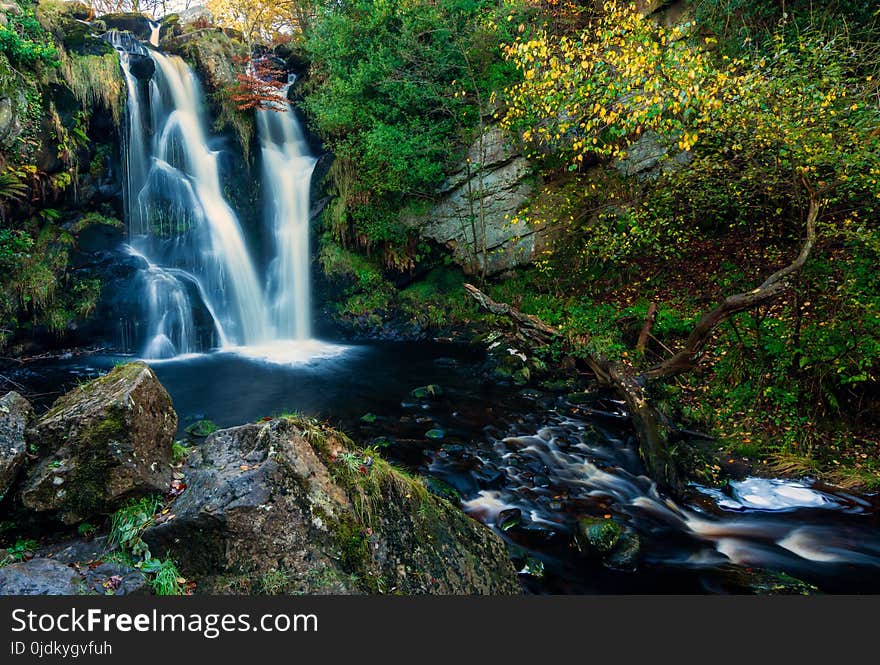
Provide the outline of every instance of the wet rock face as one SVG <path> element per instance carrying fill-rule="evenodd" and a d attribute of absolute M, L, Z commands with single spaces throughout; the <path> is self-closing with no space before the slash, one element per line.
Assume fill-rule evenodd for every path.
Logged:
<path fill-rule="evenodd" d="M 18 474 L 26 459 L 27 448 L 26 433 L 33 421 L 34 415 L 33 409 L 28 401 L 16 392 L 9 392 L 0 399 L 0 499 L 4 496 L 17 478 Z"/>
<path fill-rule="evenodd" d="M 471 273 L 480 272 L 480 266 L 474 266 L 473 250 L 474 240 L 470 219 L 477 218 L 478 247 L 482 253 L 483 231 L 480 219 L 485 219 L 485 235 L 486 255 L 487 274 L 496 274 L 531 262 L 544 244 L 545 229 L 521 221 L 514 223 L 517 212 L 535 191 L 535 182 L 530 165 L 517 151 L 499 127 L 491 126 L 470 147 L 467 158 L 441 187 L 439 200 L 427 213 L 407 220 L 425 237 L 450 248 L 458 263 Z"/>
<path fill-rule="evenodd" d="M 422 484 L 353 448 L 347 439 L 331 430 L 290 419 L 277 420 L 215 432 L 192 454 L 185 469 L 187 489 L 171 508 L 174 518 L 150 528 L 143 536 L 154 555 L 174 557 L 184 574 L 199 579 L 199 590 L 211 593 L 360 593 L 364 592 L 501 594 L 520 592 L 514 570 L 498 537 L 447 503 L 430 495 Z"/>
<path fill-rule="evenodd" d="M 147 81 L 151 79 L 155 72 L 155 62 L 149 56 L 133 53 L 129 55 L 130 70 L 133 76 L 142 81 Z"/>
<path fill-rule="evenodd" d="M 124 499 L 139 494 L 167 491 L 171 480 L 171 448 L 178 421 L 169 396 L 150 368 L 145 363 L 132 363 L 115 368 L 109 373 L 62 396 L 37 423 L 33 439 L 44 456 L 39 464 L 29 472 L 22 493 L 22 504 L 35 511 L 56 511 L 65 523 L 74 523 L 98 512 L 109 512 Z"/>

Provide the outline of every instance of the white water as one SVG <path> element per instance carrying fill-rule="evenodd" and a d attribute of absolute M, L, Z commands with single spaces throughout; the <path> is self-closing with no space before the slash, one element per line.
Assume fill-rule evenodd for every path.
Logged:
<path fill-rule="evenodd" d="M 213 346 L 238 350 L 259 346 L 263 350 L 249 355 L 260 357 L 271 347 L 273 357 L 299 359 L 308 354 L 325 354 L 311 342 L 309 264 L 309 191 L 314 162 L 290 104 L 279 102 L 279 111 L 258 111 L 258 127 L 262 150 L 267 224 L 273 255 L 262 277 L 236 214 L 224 196 L 219 151 L 213 149 L 204 114 L 205 100 L 195 73 L 179 58 L 147 48 L 125 33 L 108 33 L 108 39 L 118 48 L 128 90 L 127 129 L 124 148 L 126 213 L 132 251 L 148 262 L 142 276 L 145 286 L 142 356 L 151 360 L 204 351 Z M 138 80 L 130 71 L 134 57 L 150 57 L 156 69 L 148 83 Z M 210 319 L 213 341 L 200 340 L 197 312 Z M 158 27 L 154 24 L 150 42 L 157 44 Z M 281 351 L 282 342 L 298 346 L 295 350 Z"/>
<path fill-rule="evenodd" d="M 485 523 L 494 524 L 502 511 L 517 507 L 534 524 L 550 525 L 564 532 L 567 516 L 551 506 L 554 499 L 576 500 L 580 506 L 595 503 L 625 523 L 640 525 L 645 532 L 686 534 L 698 544 L 686 559 L 679 559 L 680 553 L 656 555 L 655 563 L 703 567 L 725 563 L 780 570 L 798 570 L 805 564 L 856 564 L 880 568 L 880 538 L 873 535 L 856 539 L 825 523 L 803 523 L 797 511 L 812 511 L 810 515 L 835 512 L 858 514 L 871 507 L 858 497 L 828 493 L 812 486 L 808 481 L 756 478 L 730 483 L 729 493 L 714 488 L 694 487 L 712 499 L 720 511 L 707 512 L 697 505 L 679 505 L 661 495 L 655 483 L 645 476 L 631 474 L 620 466 L 622 447 L 599 447 L 583 422 L 561 417 L 531 432 L 491 440 L 493 451 L 483 461 L 498 457 L 498 467 L 506 477 L 504 490 L 483 490 L 463 504 L 466 512 Z M 533 472 L 536 462 L 547 478 L 546 485 L 535 486 Z M 442 471 L 444 465 L 433 462 L 432 471 Z"/>
<path fill-rule="evenodd" d="M 208 229 L 208 244 L 196 248 L 203 262 L 199 270 L 223 301 L 212 303 L 214 311 L 225 312 L 225 328 L 236 330 L 236 340 L 248 345 L 263 342 L 272 337 L 262 291 L 236 215 L 223 196 L 218 163 L 218 153 L 209 148 L 201 111 L 204 101 L 194 74 L 181 59 L 152 52 L 151 56 L 158 68 L 151 84 L 151 99 L 154 103 L 154 118 L 164 118 L 164 125 L 155 135 L 153 149 L 154 160 L 163 171 L 176 168 L 195 199 L 194 213 L 195 223 Z"/>
<path fill-rule="evenodd" d="M 160 35 L 161 25 L 158 21 L 150 21 L 151 30 L 151 34 L 149 40 L 150 45 L 154 47 L 154 48 L 158 48 Z"/>
<path fill-rule="evenodd" d="M 258 110 L 257 115 L 257 126 L 261 144 L 268 225 L 275 243 L 276 257 L 270 266 L 268 288 L 271 300 L 273 322 L 279 337 L 300 340 L 311 337 L 310 302 L 309 198 L 311 178 L 316 162 L 309 152 L 308 146 L 291 105 L 285 101 L 277 110 Z"/>

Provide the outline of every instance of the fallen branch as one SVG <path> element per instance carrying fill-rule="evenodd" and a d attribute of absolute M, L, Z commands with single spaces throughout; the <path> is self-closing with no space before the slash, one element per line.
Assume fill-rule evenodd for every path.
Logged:
<path fill-rule="evenodd" d="M 465 284 L 464 288 L 476 299 L 479 304 L 493 314 L 510 317 L 515 322 L 520 332 L 529 339 L 539 344 L 547 344 L 560 335 L 559 331 L 541 320 L 537 317 L 523 313 L 507 304 L 497 302 L 471 284 Z"/>
<path fill-rule="evenodd" d="M 585 360 L 599 383 L 614 389 L 626 405 L 627 413 L 635 428 L 638 437 L 640 454 L 651 476 L 660 483 L 676 490 L 679 485 L 678 475 L 668 451 L 667 441 L 668 429 L 666 419 L 650 405 L 640 381 L 623 370 L 611 365 L 605 358 L 588 355 Z M 505 303 L 498 303 L 472 285 L 466 283 L 465 288 L 490 313 L 510 317 L 523 335 L 542 345 L 562 337 L 560 332 L 534 316 L 526 314 Z M 588 340 L 582 336 L 577 342 L 579 346 L 585 346 Z"/>
<path fill-rule="evenodd" d="M 643 372 L 645 378 L 658 378 L 672 376 L 693 369 L 697 363 L 704 345 L 717 327 L 738 313 L 756 308 L 774 301 L 790 287 L 790 278 L 799 272 L 809 257 L 816 241 L 816 224 L 820 211 L 820 203 L 817 195 L 811 192 L 809 209 L 806 222 L 807 236 L 799 254 L 792 263 L 774 273 L 755 289 L 726 297 L 719 305 L 702 316 L 691 332 L 683 347 L 671 357 Z"/>

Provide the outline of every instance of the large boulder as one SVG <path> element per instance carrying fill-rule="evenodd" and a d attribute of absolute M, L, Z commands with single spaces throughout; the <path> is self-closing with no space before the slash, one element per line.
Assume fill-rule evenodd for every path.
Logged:
<path fill-rule="evenodd" d="M 139 13 L 129 12 L 131 13 L 114 13 L 101 16 L 99 20 L 103 22 L 108 29 L 130 32 L 140 39 L 145 41 L 149 40 L 152 33 L 152 24 L 149 18 Z"/>
<path fill-rule="evenodd" d="M 312 422 L 280 419 L 215 432 L 192 454 L 185 469 L 187 488 L 170 509 L 171 517 L 147 530 L 143 536 L 154 555 L 173 557 L 187 577 L 197 578 L 200 591 L 211 593 L 300 593 L 507 594 L 520 592 L 516 574 L 501 542 L 491 531 L 445 501 L 432 496 L 420 481 L 409 477 L 373 455 L 358 450 L 342 435 Z"/>
<path fill-rule="evenodd" d="M 35 558 L 25 562 L 14 563 L 0 568 L 0 595 L 76 595 L 85 592 L 86 588 L 80 575 L 72 568 L 67 565 L 49 558 Z"/>
<path fill-rule="evenodd" d="M 0 399 L 0 499 L 5 495 L 16 479 L 26 459 L 27 449 L 26 432 L 33 422 L 34 416 L 33 408 L 27 400 L 16 392 L 9 392 Z"/>
<path fill-rule="evenodd" d="M 151 369 L 145 363 L 137 362 L 119 366 L 106 375 L 77 388 L 58 399 L 50 410 L 37 422 L 34 439 L 44 458 L 28 475 L 22 494 L 23 505 L 37 511 L 55 511 L 65 523 L 74 523 L 96 513 L 111 511 L 125 498 L 147 493 L 168 491 L 172 477 L 170 465 L 172 444 L 177 427 L 177 417 L 168 394 Z"/>

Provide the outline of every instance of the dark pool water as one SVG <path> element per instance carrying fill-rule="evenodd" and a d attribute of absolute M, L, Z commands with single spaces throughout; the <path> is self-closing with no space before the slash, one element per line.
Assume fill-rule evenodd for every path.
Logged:
<path fill-rule="evenodd" d="M 494 384 L 479 371 L 482 353 L 450 344 L 420 342 L 240 350 L 151 364 L 171 395 L 183 428 L 206 417 L 224 428 L 292 411 L 322 418 L 350 433 L 358 442 L 379 446 L 386 457 L 434 480 L 435 488 L 459 496 L 464 510 L 496 530 L 507 542 L 525 588 L 536 593 L 733 593 L 745 591 L 756 570 L 783 571 L 830 593 L 880 593 L 880 514 L 876 497 L 854 496 L 811 484 L 754 479 L 719 492 L 696 487 L 690 496 L 675 502 L 660 494 L 641 466 L 624 417 L 600 416 L 555 394 Z M 1 372 L 42 409 L 66 389 L 131 358 L 112 356 L 83 356 L 30 363 Z M 612 563 L 582 552 L 572 543 L 576 524 L 583 517 L 612 518 L 638 536 L 641 546 L 636 562 Z M 619 407 L 612 400 L 592 405 L 609 415 Z M 440 386 L 440 391 L 417 390 L 428 385 Z"/>

